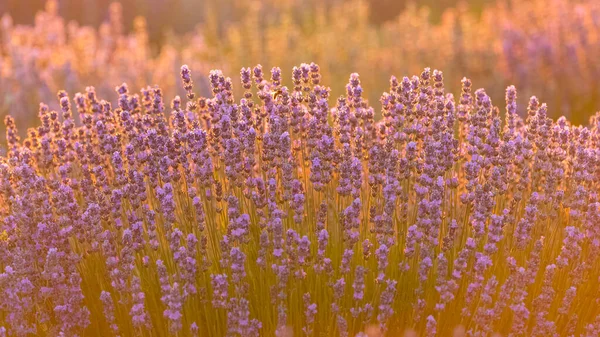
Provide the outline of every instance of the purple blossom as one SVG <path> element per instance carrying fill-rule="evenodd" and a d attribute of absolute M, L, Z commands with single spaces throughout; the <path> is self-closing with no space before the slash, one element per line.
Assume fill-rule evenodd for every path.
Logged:
<path fill-rule="evenodd" d="M 99 98 L 105 86 L 90 87 L 73 97 L 61 90 L 53 104 L 39 106 L 40 126 L 27 132 L 22 141 L 14 118 L 6 118 L 7 152 L 0 156 L 0 272 L 0 334 L 9 335 L 151 334 L 228 335 L 247 336 L 301 334 L 307 335 L 398 334 L 409 327 L 422 336 L 450 335 L 458 323 L 464 325 L 463 333 L 482 337 L 501 332 L 516 336 L 597 335 L 597 265 L 600 249 L 598 179 L 600 168 L 600 116 L 591 117 L 590 126 L 575 126 L 565 118 L 551 120 L 552 107 L 533 97 L 521 112 L 515 87 L 507 87 L 505 122 L 490 96 L 465 78 L 456 101 L 441 72 L 427 68 L 418 76 L 389 79 L 389 90 L 380 96 L 381 113 L 369 101 L 370 79 L 352 73 L 341 98 L 330 100 L 335 91 L 323 85 L 332 67 L 310 63 L 292 69 L 293 89 L 286 87 L 285 75 L 276 67 L 266 74 L 260 65 L 239 72 L 244 95 L 239 97 L 232 80 L 219 70 L 210 71 L 206 82 L 196 78 L 196 89 L 207 86 L 209 97 L 196 97 L 190 67 L 182 66 L 180 74 L 186 97 L 177 97 L 171 88 L 146 87 L 136 94 L 137 81 L 117 86 L 113 104 Z M 79 28 L 69 26 L 69 34 L 52 32 L 63 24 L 47 12 L 37 17 L 54 36 L 66 36 L 60 48 L 69 48 L 71 39 L 98 39 L 99 51 L 111 44 L 115 54 L 98 52 L 96 61 L 122 54 L 141 53 L 139 32 L 115 37 L 101 29 L 100 35 L 77 34 Z M 55 63 L 61 54 L 35 52 L 47 37 L 39 33 L 31 47 L 31 64 Z M 0 86 L 4 85 L 19 43 L 30 44 L 26 28 L 20 28 L 23 39 L 9 39 L 8 67 L 0 75 Z M 580 13 L 582 25 L 592 27 L 592 17 Z M 569 13 L 560 0 L 551 10 Z M 169 114 L 165 115 L 166 96 L 172 97 Z M 54 70 L 45 70 L 42 75 L 54 78 Z M 16 27 L 2 32 L 13 38 Z M 533 43 L 522 50 L 535 54 Z M 123 64 L 134 73 L 139 68 Z M 77 52 L 66 59 L 78 60 Z M 46 54 L 54 57 L 38 62 Z"/>

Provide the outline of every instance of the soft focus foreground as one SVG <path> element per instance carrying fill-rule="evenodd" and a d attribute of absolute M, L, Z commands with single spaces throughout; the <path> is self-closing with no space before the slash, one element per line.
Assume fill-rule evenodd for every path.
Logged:
<path fill-rule="evenodd" d="M 600 206 L 598 199 L 600 168 L 600 118 L 597 114 L 589 128 L 572 126 L 564 117 L 555 122 L 547 117 L 547 106 L 531 97 L 525 121 L 517 115 L 515 87 L 507 88 L 505 122 L 484 90 L 473 90 L 470 80 L 464 79 L 458 97 L 444 91 L 442 72 L 425 69 L 420 76 L 389 79 L 389 90 L 381 96 L 383 120 L 374 122 L 374 109 L 365 101 L 358 74 L 351 75 L 343 97 L 333 100 L 315 63 L 293 68 L 291 90 L 281 85 L 281 69 L 243 68 L 240 75 L 244 98 L 234 99 L 232 81 L 217 70 L 210 73 L 211 98 L 197 98 L 189 67 L 180 68 L 185 98 L 174 97 L 169 110 L 161 89 L 146 87 L 137 95 L 124 84 L 116 87 L 118 107 L 99 98 L 92 86 L 71 98 L 65 91 L 58 92 L 60 114 L 41 104 L 39 110 L 41 124 L 21 142 L 13 118 L 6 117 L 8 151 L 0 166 L 0 294 L 0 336 L 46 335 L 243 336 L 352 336 L 399 335 L 407 329 L 422 336 L 492 336 L 598 336 L 600 332 L 599 286 Z"/>
<path fill-rule="evenodd" d="M 216 7 L 206 10 L 204 19 L 195 31 L 187 34 L 165 34 L 160 47 L 149 43 L 148 25 L 142 17 L 133 20 L 132 27 L 126 26 L 120 5 L 114 4 L 108 13 L 102 13 L 108 20 L 97 29 L 66 21 L 58 15 L 56 1 L 49 1 L 46 10 L 38 14 L 32 26 L 15 25 L 9 16 L 4 17 L 0 26 L 0 116 L 12 114 L 23 127 L 34 126 L 37 104 L 41 101 L 51 102 L 51 108 L 60 109 L 51 99 L 59 89 L 75 92 L 93 84 L 99 95 L 116 103 L 111 94 L 114 84 L 126 81 L 135 92 L 148 84 L 161 84 L 167 98 L 178 94 L 172 75 L 182 63 L 187 63 L 198 73 L 207 74 L 210 69 L 220 69 L 233 76 L 240 68 L 260 63 L 269 68 L 273 66 L 290 69 L 295 65 L 312 60 L 320 65 L 323 76 L 335 83 L 345 82 L 349 73 L 359 72 L 370 102 L 376 102 L 390 74 L 416 74 L 426 66 L 433 65 L 444 71 L 452 91 L 459 92 L 461 76 L 468 76 L 477 87 L 486 87 L 495 101 L 501 100 L 505 86 L 515 84 L 525 98 L 535 94 L 552 107 L 551 117 L 567 116 L 574 124 L 587 123 L 590 113 L 600 109 L 598 78 L 600 74 L 600 2 L 595 0 L 569 0 L 495 1 L 487 5 L 479 16 L 459 5 L 444 12 L 439 22 L 434 21 L 426 7 L 410 6 L 394 20 L 377 27 L 368 21 L 370 7 L 362 0 L 334 1 L 236 1 L 230 10 L 218 6 L 219 0 L 206 0 L 206 5 Z M 208 95 L 211 89 L 203 76 L 197 87 L 199 94 Z M 333 86 L 332 97 L 344 94 L 342 86 Z M 285 77 L 284 84 L 291 86 L 289 79 Z M 147 11 L 155 10 L 149 2 Z M 238 96 L 243 91 L 235 89 Z"/>

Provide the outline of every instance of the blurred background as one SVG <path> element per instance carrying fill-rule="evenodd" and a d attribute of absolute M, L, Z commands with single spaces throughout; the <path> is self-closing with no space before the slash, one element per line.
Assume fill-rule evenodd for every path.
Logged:
<path fill-rule="evenodd" d="M 483 87 L 503 111 L 505 86 L 513 84 L 517 87 L 521 113 L 525 113 L 528 98 L 532 95 L 549 104 L 551 117 L 566 116 L 576 124 L 586 123 L 600 106 L 600 0 L 478 0 L 472 1 L 438 0 L 409 1 L 399 0 L 275 0 L 253 1 L 227 0 L 134 0 L 124 1 L 96 0 L 1 0 L 0 6 L 0 118 L 9 113 L 14 116 L 21 131 L 37 125 L 38 102 L 44 102 L 57 109 L 56 91 L 64 88 L 71 96 L 91 85 L 95 87 L 101 98 L 116 101 L 114 86 L 126 81 L 134 92 L 147 85 L 160 85 L 169 101 L 175 94 L 183 94 L 178 75 L 181 64 L 189 64 L 200 95 L 209 95 L 207 76 L 210 69 L 220 68 L 238 84 L 240 68 L 260 64 L 267 69 L 274 66 L 281 68 L 289 86 L 292 67 L 301 63 L 318 62 L 323 74 L 323 83 L 332 88 L 333 97 L 342 95 L 350 73 L 358 72 L 371 105 L 379 109 L 379 96 L 388 89 L 391 74 L 399 77 L 419 74 L 426 67 L 443 70 L 446 87 L 458 97 L 462 76 L 472 78 L 475 88 Z"/>
<path fill-rule="evenodd" d="M 242 20 L 246 8 L 252 1 L 227 0 L 223 1 L 197 0 L 127 0 L 123 1 L 101 0 L 57 0 L 59 14 L 67 20 L 73 20 L 83 25 L 91 25 L 97 28 L 107 17 L 109 5 L 113 2 L 118 2 L 122 5 L 124 26 L 130 30 L 135 16 L 142 16 L 147 18 L 150 40 L 159 44 L 164 36 L 164 29 L 170 29 L 177 33 L 184 33 L 194 29 L 197 24 L 206 22 L 207 15 L 218 15 L 220 25 Z M 4 0 L 0 5 L 0 13 L 9 13 L 17 24 L 33 24 L 36 13 L 44 8 L 46 0 Z M 392 20 L 412 2 L 409 0 L 366 0 L 369 10 L 369 23 L 379 25 Z M 446 9 L 455 6 L 461 1 L 457 0 L 424 0 L 417 3 L 431 8 L 431 16 L 432 20 L 438 20 Z M 299 10 L 313 9 L 317 3 L 324 3 L 326 7 L 342 4 L 344 0 L 305 0 L 296 2 Z M 462 1 L 473 13 L 480 13 L 486 4 L 491 3 L 497 0 L 473 0 L 471 1 Z M 277 7 L 287 0 L 272 1 L 262 1 L 267 5 Z"/>

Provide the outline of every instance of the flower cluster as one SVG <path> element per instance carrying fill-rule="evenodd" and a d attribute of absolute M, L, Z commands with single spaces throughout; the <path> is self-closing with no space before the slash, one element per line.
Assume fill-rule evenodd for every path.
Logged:
<path fill-rule="evenodd" d="M 385 80 L 389 74 L 416 73 L 432 63 L 445 72 L 450 91 L 459 92 L 461 76 L 468 76 L 474 83 L 487 89 L 493 100 L 501 101 L 504 87 L 514 83 L 525 95 L 536 95 L 553 107 L 550 117 L 566 116 L 574 123 L 585 123 L 589 112 L 600 109 L 597 79 L 599 75 L 600 2 L 593 0 L 553 0 L 549 6 L 547 0 L 513 1 L 487 1 L 479 14 L 459 5 L 449 8 L 439 18 L 434 18 L 427 7 L 410 5 L 394 20 L 378 26 L 369 21 L 369 7 L 366 0 L 330 1 L 232 1 L 206 0 L 207 8 L 197 29 L 186 34 L 168 34 L 158 47 L 151 43 L 147 23 L 143 17 L 135 18 L 132 27 L 127 27 L 119 3 L 113 4 L 108 13 L 100 13 L 108 19 L 97 28 L 70 23 L 57 14 L 57 0 L 48 0 L 46 10 L 38 14 L 33 25 L 15 25 L 7 14 L 0 21 L 0 116 L 12 114 L 23 127 L 34 126 L 38 101 L 47 101 L 53 109 L 59 109 L 58 102 L 50 101 L 59 89 L 75 92 L 93 84 L 98 95 L 116 104 L 111 93 L 115 83 L 126 82 L 137 91 L 148 83 L 160 83 L 166 97 L 185 96 L 188 90 L 175 84 L 172 76 L 184 59 L 196 71 L 208 72 L 212 68 L 222 69 L 237 81 L 236 71 L 250 64 L 261 63 L 288 69 L 309 59 L 319 63 L 321 75 L 335 83 L 343 83 L 350 72 L 358 72 L 372 102 L 376 101 L 380 92 L 387 90 Z M 205 96 L 210 94 L 210 83 L 203 78 L 196 78 L 196 92 Z M 342 85 L 331 88 L 333 98 L 346 93 Z M 282 84 L 293 87 L 289 77 L 282 76 Z M 233 92 L 239 96 L 244 92 L 237 85 Z M 156 12 L 151 1 L 146 12 Z"/>
<path fill-rule="evenodd" d="M 473 90 L 471 81 L 464 78 L 458 100 L 445 90 L 442 71 L 426 69 L 418 76 L 389 79 L 389 90 L 380 96 L 382 120 L 375 121 L 375 109 L 366 99 L 359 75 L 351 74 L 344 95 L 333 101 L 329 88 L 323 85 L 319 66 L 313 63 L 292 68 L 293 88 L 283 87 L 281 69 L 245 68 L 241 70 L 242 98 L 235 99 L 232 80 L 218 70 L 210 71 L 211 97 L 196 96 L 191 67 L 180 68 L 186 98 L 174 97 L 169 106 L 160 87 L 147 87 L 134 94 L 125 83 L 116 87 L 117 106 L 99 97 L 92 86 L 72 97 L 65 90 L 58 93 L 60 113 L 40 103 L 40 125 L 21 140 L 13 118 L 5 118 L 8 152 L 0 160 L 0 328 L 2 335 L 179 336 L 353 336 L 396 335 L 406 329 L 425 336 L 489 336 L 495 332 L 510 336 L 598 336 L 600 332 L 600 184 L 600 113 L 591 119 L 590 127 L 574 126 L 566 119 L 550 120 L 547 105 L 531 97 L 525 120 L 517 114 L 516 88 L 507 87 L 505 120 L 484 89 Z"/>

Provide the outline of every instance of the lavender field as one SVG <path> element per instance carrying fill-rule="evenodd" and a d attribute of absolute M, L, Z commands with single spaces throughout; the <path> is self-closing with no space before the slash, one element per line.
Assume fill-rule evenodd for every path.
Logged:
<path fill-rule="evenodd" d="M 66 22 L 58 13 L 60 2 L 49 1 L 31 25 L 14 25 L 9 15 L 2 17 L 0 49 L 0 102 L 6 135 L 0 160 L 0 336 L 222 336 L 459 337 L 600 336 L 600 111 L 600 4 L 595 1 L 499 2 L 487 5 L 479 17 L 458 5 L 447 10 L 437 24 L 427 17 L 427 7 L 410 6 L 394 21 L 378 27 L 367 22 L 368 5 L 358 0 L 301 12 L 291 0 L 278 7 L 255 6 L 223 35 L 208 22 L 190 34 L 174 37 L 157 50 L 152 48 L 143 17 L 127 32 L 120 4 L 112 4 L 105 23 L 97 28 Z M 257 20 L 264 15 L 278 20 Z"/>

